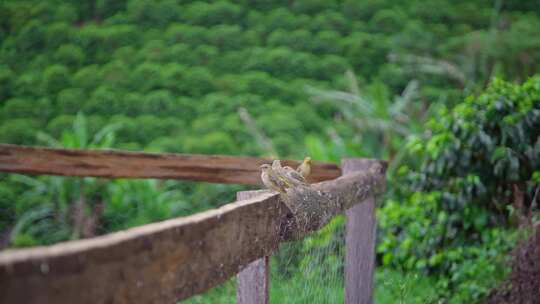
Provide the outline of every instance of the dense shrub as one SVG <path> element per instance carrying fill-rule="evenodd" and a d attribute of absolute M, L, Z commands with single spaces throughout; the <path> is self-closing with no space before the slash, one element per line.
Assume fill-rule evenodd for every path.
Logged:
<path fill-rule="evenodd" d="M 78 46 L 70 44 L 61 45 L 55 53 L 53 58 L 58 62 L 65 65 L 69 67 L 76 68 L 82 65 L 85 60 L 85 56 L 82 49 Z"/>
<path fill-rule="evenodd" d="M 12 70 L 8 67 L 4 65 L 0 66 L 0 100 L 5 100 L 10 96 L 13 89 L 12 86 L 14 76 Z"/>
<path fill-rule="evenodd" d="M 70 86 L 70 75 L 69 71 L 65 66 L 57 64 L 58 65 L 52 65 L 47 68 L 43 73 L 42 84 L 42 89 L 45 94 L 53 95 L 57 93 L 62 89 Z"/>
<path fill-rule="evenodd" d="M 426 126 L 427 138 L 415 138 L 410 141 L 408 151 L 415 167 L 403 166 L 400 170 L 401 176 L 394 181 L 398 193 L 395 199 L 390 199 L 380 211 L 381 220 L 384 236 L 378 250 L 382 255 L 383 264 L 397 267 L 438 273 L 443 290 L 453 292 L 444 296 L 460 299 L 477 299 L 485 294 L 494 282 L 486 280 L 479 285 L 471 285 L 471 278 L 493 278 L 501 273 L 498 255 L 510 248 L 511 235 L 505 230 L 510 226 L 512 218 L 519 222 L 528 214 L 534 191 L 538 184 L 540 175 L 540 76 L 535 76 L 521 86 L 495 79 L 483 94 L 469 97 L 449 111 L 443 106 Z"/>

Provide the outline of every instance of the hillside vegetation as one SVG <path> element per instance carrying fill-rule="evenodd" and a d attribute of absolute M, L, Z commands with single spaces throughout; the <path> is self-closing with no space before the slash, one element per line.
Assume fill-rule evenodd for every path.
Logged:
<path fill-rule="evenodd" d="M 63 1 L 0 1 L 0 143 L 79 148 L 114 148 L 163 152 L 270 156 L 299 159 L 308 154 L 317 160 L 338 162 L 342 156 L 390 159 L 388 197 L 381 199 L 378 262 L 385 269 L 377 277 L 384 282 L 388 271 L 399 280 L 412 280 L 408 288 L 415 289 L 408 298 L 396 287 L 388 290 L 414 302 L 441 299 L 458 302 L 479 301 L 504 276 L 503 257 L 515 241 L 516 209 L 510 200 L 515 187 L 524 193 L 524 204 L 529 207 L 539 175 L 539 77 L 526 80 L 540 69 L 540 5 L 534 1 L 365 0 L 239 1 L 136 0 Z M 0 174 L 0 248 L 47 244 L 101 234 L 210 208 L 234 199 L 234 193 L 242 187 L 192 183 L 40 177 Z M 293 269 L 302 266 L 302 256 L 330 246 L 343 227 L 334 222 L 324 234 L 286 252 L 294 255 Z M 407 274 L 428 275 L 416 281 Z M 329 258 L 328 267 L 340 268 Z"/>
<path fill-rule="evenodd" d="M 324 135 L 329 125 L 340 126 L 333 119 L 336 110 L 331 106 L 318 107 L 309 102 L 305 89 L 307 85 L 323 88 L 348 89 L 344 73 L 348 68 L 357 74 L 362 91 L 372 88 L 387 98 L 400 93 L 413 77 L 423 84 L 418 100 L 426 105 L 442 100 L 457 101 L 462 87 L 471 90 L 484 85 L 491 75 L 508 75 L 513 79 L 523 79 L 537 68 L 540 39 L 534 32 L 540 25 L 538 16 L 519 1 L 506 1 L 502 12 L 487 2 L 452 1 L 305 1 L 192 2 L 188 1 L 29 1 L 2 2 L 0 31 L 1 47 L 0 88 L 1 112 L 0 141 L 23 144 L 36 144 L 36 131 L 43 130 L 55 137 L 71 126 L 75 114 L 80 111 L 87 115 L 89 131 L 94 132 L 109 123 L 123 123 L 117 134 L 117 148 L 150 149 L 191 153 L 256 154 L 266 153 L 253 140 L 241 123 L 236 109 L 245 107 L 273 142 L 280 156 L 299 155 L 305 152 L 301 139 L 307 134 Z"/>

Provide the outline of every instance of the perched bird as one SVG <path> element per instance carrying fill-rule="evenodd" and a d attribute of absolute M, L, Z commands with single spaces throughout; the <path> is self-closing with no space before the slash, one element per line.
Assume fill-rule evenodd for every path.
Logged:
<path fill-rule="evenodd" d="M 301 174 L 304 178 L 306 178 L 310 175 L 311 171 L 311 157 L 307 156 L 309 157 L 305 157 L 301 165 L 297 167 L 296 171 Z"/>
<path fill-rule="evenodd" d="M 269 164 L 264 164 L 260 166 L 261 170 L 261 179 L 265 187 L 269 188 L 268 189 L 282 193 L 286 193 L 285 189 L 289 187 L 283 180 L 278 177 L 276 173 Z"/>
<path fill-rule="evenodd" d="M 284 166 L 283 169 L 287 178 L 296 186 L 301 185 L 305 186 L 308 185 L 305 178 L 300 173 L 288 166 Z"/>
<path fill-rule="evenodd" d="M 293 184 L 289 181 L 283 168 L 281 165 L 281 164 L 280 160 L 274 160 L 271 167 L 272 171 L 275 173 L 276 177 L 286 185 L 286 188 L 289 188 L 293 186 Z"/>
<path fill-rule="evenodd" d="M 305 181 L 304 177 L 290 167 L 286 166 L 282 168 L 280 160 L 274 160 L 272 165 L 272 169 L 281 180 L 289 187 L 298 186 L 302 185 L 303 186 L 307 185 L 306 181 Z"/>

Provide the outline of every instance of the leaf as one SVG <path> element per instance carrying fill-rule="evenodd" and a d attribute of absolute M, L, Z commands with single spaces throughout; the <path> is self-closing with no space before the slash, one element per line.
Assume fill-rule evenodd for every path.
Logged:
<path fill-rule="evenodd" d="M 502 146 L 498 146 L 491 154 L 491 158 L 490 159 L 493 164 L 495 162 L 502 158 L 506 157 L 507 153 L 507 148 Z"/>
<path fill-rule="evenodd" d="M 115 124 L 111 124 L 107 125 L 97 132 L 94 137 L 91 143 L 91 146 L 102 148 L 106 148 L 111 147 L 114 141 L 114 133 L 122 128 L 123 124 L 121 123 L 113 123 Z"/>
<path fill-rule="evenodd" d="M 88 143 L 87 124 L 86 118 L 82 112 L 78 112 L 73 125 L 74 137 L 74 142 L 78 143 L 77 144 L 77 145 L 73 147 L 79 148 L 86 148 L 86 147 Z"/>
<path fill-rule="evenodd" d="M 503 159 L 499 159 L 495 164 L 493 171 L 496 176 L 501 177 L 504 175 L 505 164 L 505 160 Z"/>
<path fill-rule="evenodd" d="M 519 167 L 520 167 L 519 163 L 519 159 L 512 154 L 510 154 L 509 157 L 509 164 L 510 162 L 509 170 L 510 178 L 515 180 L 519 179 Z"/>
<path fill-rule="evenodd" d="M 51 147 L 62 147 L 62 146 L 61 142 L 60 142 L 50 135 L 44 132 L 40 131 L 38 131 L 36 135 L 38 142 L 41 142 Z"/>

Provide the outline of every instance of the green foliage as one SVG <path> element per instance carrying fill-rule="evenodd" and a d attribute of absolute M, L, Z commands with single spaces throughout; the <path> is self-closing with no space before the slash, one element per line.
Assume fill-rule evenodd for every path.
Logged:
<path fill-rule="evenodd" d="M 305 149 L 291 146 L 306 134 L 318 134 L 334 125 L 333 116 L 344 109 L 319 105 L 312 111 L 305 85 L 323 89 L 347 90 L 342 73 L 351 68 L 358 76 L 358 85 L 370 92 L 361 92 L 377 109 L 375 115 L 386 115 L 380 111 L 395 102 L 391 96 L 401 93 L 411 78 L 419 79 L 420 86 L 414 106 L 419 109 L 439 98 L 454 102 L 460 97 L 456 90 L 461 84 L 448 82 L 447 66 L 467 80 L 469 90 L 475 90 L 494 73 L 515 78 L 524 78 L 536 69 L 539 43 L 534 39 L 525 39 L 515 32 L 530 31 L 539 21 L 537 14 L 524 12 L 525 8 L 509 4 L 498 9 L 486 3 L 458 3 L 439 1 L 431 7 L 446 9 L 428 9 L 418 1 L 399 3 L 388 1 L 346 2 L 296 1 L 290 4 L 248 2 L 153 1 L 123 1 L 73 2 L 58 4 L 50 2 L 20 1 L 3 4 L 2 35 L 0 54 L 3 64 L 0 70 L 0 105 L 13 96 L 32 105 L 37 98 L 48 98 L 50 105 L 46 117 L 41 113 L 28 113 L 23 117 L 11 117 L 10 107 L 0 106 L 1 125 L 13 124 L 8 120 L 20 118 L 35 119 L 40 128 L 62 115 L 72 115 L 80 110 L 111 123 L 114 115 L 125 115 L 138 125 L 146 114 L 181 119 L 190 152 L 252 154 L 261 149 L 252 147 L 242 127 L 227 130 L 228 135 L 218 140 L 215 134 L 201 134 L 192 128 L 194 120 L 209 114 L 206 96 L 218 92 L 230 105 L 214 105 L 210 111 L 225 118 L 244 106 L 265 129 L 270 121 L 299 120 L 288 127 L 295 130 L 268 132 L 271 140 L 276 141 L 279 155 L 300 157 Z M 160 133 L 146 132 L 144 136 L 124 136 L 127 132 L 118 133 L 118 143 L 125 146 L 138 141 L 144 148 L 148 144 L 181 139 L 175 126 Z M 365 134 L 353 144 L 363 143 L 362 155 L 379 155 L 377 135 Z M 387 58 L 416 58 L 427 54 L 431 56 L 425 60 L 392 62 Z M 207 130 L 221 129 L 220 120 L 212 120 Z M 335 128 L 340 137 L 349 137 L 345 128 Z M 400 140 L 392 140 L 389 146 L 401 146 Z M 494 40 L 505 42 L 496 48 L 492 47 Z M 325 134 L 321 140 L 327 142 L 332 140 Z M 185 149 L 180 142 L 177 152 Z M 1 140 L 11 142 L 8 135 Z M 375 90 L 387 92 L 380 96 Z M 385 116 L 386 121 L 396 116 Z M 476 39 L 476 34 L 486 38 Z M 202 140 L 201 144 L 189 143 Z"/>
<path fill-rule="evenodd" d="M 43 93 L 53 95 L 59 92 L 62 88 L 69 87 L 70 78 L 69 71 L 65 66 L 61 65 L 52 65 L 46 69 L 43 74 L 42 87 Z"/>
<path fill-rule="evenodd" d="M 393 174 L 393 169 L 400 160 L 403 153 L 403 145 L 406 137 L 417 132 L 422 122 L 422 117 L 426 115 L 421 109 L 421 103 L 416 100 L 419 94 L 418 82 L 414 80 L 408 83 L 401 95 L 390 98 L 388 87 L 382 83 L 376 82 L 365 88 L 360 89 L 357 77 L 349 70 L 346 74 L 348 80 L 349 92 L 325 90 L 309 87 L 308 91 L 312 96 L 313 101 L 317 104 L 323 102 L 335 104 L 345 125 L 352 128 L 357 135 L 349 141 L 358 145 L 366 145 L 374 149 L 364 148 L 365 153 L 382 158 L 389 158 L 395 160 L 390 166 L 390 174 Z M 385 145 L 385 152 L 377 148 Z"/>
<path fill-rule="evenodd" d="M 131 181 L 123 180 L 118 180 L 109 184 L 107 191 L 108 200 L 103 215 L 103 223 L 100 228 L 106 231 L 115 231 L 141 225 L 148 223 L 166 219 L 171 217 L 185 214 L 184 209 L 188 209 L 189 205 L 184 200 L 182 193 L 177 190 L 171 189 L 158 185 L 158 181 L 152 180 Z"/>
<path fill-rule="evenodd" d="M 387 286 L 388 294 L 407 301 L 430 301 L 433 293 L 427 286 L 437 285 L 441 297 L 467 300 L 480 297 L 493 281 L 481 282 L 473 271 L 496 279 L 502 272 L 490 263 L 510 245 L 508 203 L 516 186 L 523 191 L 525 204 L 530 202 L 533 183 L 539 183 L 538 148 L 537 79 L 522 87 L 497 81 L 487 93 L 439 114 L 426 126 L 433 133 L 429 139 L 423 138 L 423 122 L 444 106 L 451 108 L 472 92 L 478 94 L 493 75 L 520 82 L 539 70 L 540 41 L 535 31 L 540 25 L 540 11 L 529 1 L 393 1 L 383 0 L 309 1 L 177 1 L 109 0 L 64 2 L 25 0 L 0 2 L 0 142 L 84 148 L 113 147 L 136 150 L 239 155 L 276 155 L 282 158 L 300 158 L 309 153 L 314 159 L 338 162 L 343 156 L 390 158 L 389 199 L 379 213 L 384 234 L 380 242 L 380 262 L 395 269 L 382 276 L 413 282 Z M 42 177 L 29 179 L 0 176 L 0 232 L 9 234 L 12 246 L 44 244 L 85 236 L 75 223 L 76 213 L 88 220 L 100 219 L 98 234 L 202 210 L 233 200 L 237 187 L 188 183 L 164 183 L 152 181 L 103 181 Z M 331 225 L 325 234 L 291 250 L 296 268 L 310 263 L 298 255 L 336 245 L 331 235 L 342 233 L 338 225 Z M 335 251 L 319 261 L 328 271 L 337 260 Z M 401 270 L 431 274 L 427 280 L 411 278 Z M 301 278 L 285 282 L 302 290 Z M 405 295 L 400 285 L 420 291 Z M 211 294 L 211 302 L 221 302 L 220 294 Z M 419 139 L 404 145 L 409 134 Z M 242 108 L 251 120 L 241 119 Z M 380 301 L 391 301 L 379 292 Z M 80 197 L 87 198 L 81 210 Z"/>
<path fill-rule="evenodd" d="M 56 61 L 65 65 L 69 67 L 75 68 L 79 67 L 84 63 L 85 57 L 83 51 L 79 46 L 70 44 L 61 45 L 58 49 L 53 56 Z"/>
<path fill-rule="evenodd" d="M 375 273 L 375 285 L 374 296 L 378 304 L 379 303 L 436 303 L 437 296 L 435 287 L 436 283 L 432 278 L 425 276 L 420 273 L 412 271 L 405 273 L 387 268 L 385 269 L 377 270 Z"/>
<path fill-rule="evenodd" d="M 419 171 L 405 165 L 398 170 L 401 176 L 395 179 L 399 196 L 388 201 L 380 211 L 381 226 L 384 230 L 384 236 L 378 250 L 382 255 L 383 264 L 410 270 L 436 272 L 441 279 L 437 282 L 442 289 L 441 296 L 448 297 L 458 302 L 482 298 L 504 272 L 501 254 L 509 250 L 514 238 L 512 233 L 505 231 L 514 215 L 519 217 L 527 213 L 537 185 L 534 174 L 540 166 L 540 76 L 535 76 L 521 86 L 495 79 L 482 95 L 469 97 L 449 111 L 443 106 L 427 124 L 430 136 L 426 138 L 415 137 L 410 140 L 408 147 L 409 156 Z M 518 211 L 514 206 L 523 206 Z M 514 210 L 514 214 L 509 214 L 508 210 Z"/>
<path fill-rule="evenodd" d="M 4 100 L 8 98 L 11 95 L 13 74 L 12 70 L 8 67 L 4 65 L 0 66 L 0 100 Z"/>
<path fill-rule="evenodd" d="M 128 180 L 115 180 L 108 183 L 94 178 L 30 177 L 19 175 L 13 175 L 5 179 L 6 183 L 16 189 L 22 187 L 26 189 L 24 193 L 20 193 L 20 204 L 9 204 L 9 199 L 15 195 L 6 187 L 0 188 L 0 193 L 4 193 L 1 203 L 3 216 L 2 227 L 6 228 L 7 224 L 5 220 L 12 218 L 16 220 L 9 234 L 10 245 L 18 247 L 50 244 L 75 238 L 91 236 L 100 233 L 114 231 L 161 220 L 175 216 L 184 215 L 190 211 L 182 192 L 170 185 L 151 180 L 134 181 Z M 50 146 L 87 149 L 92 148 L 108 148 L 114 144 L 116 130 L 120 128 L 119 124 L 107 125 L 93 134 L 89 133 L 88 119 L 80 113 L 74 119 L 72 128 L 63 131 L 60 141 L 43 132 L 38 133 L 38 140 Z M 80 225 L 90 225 L 91 221 L 98 221 L 86 235 Z"/>

